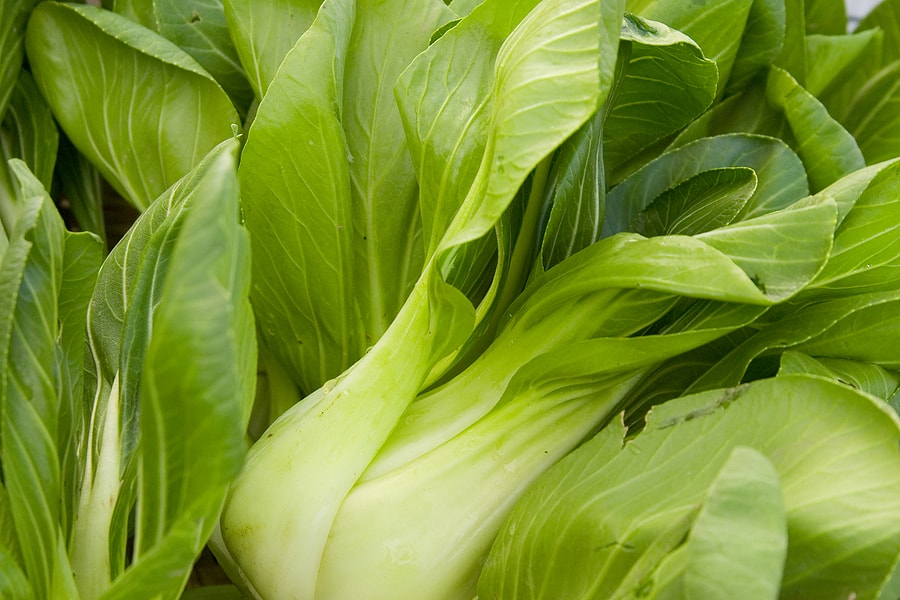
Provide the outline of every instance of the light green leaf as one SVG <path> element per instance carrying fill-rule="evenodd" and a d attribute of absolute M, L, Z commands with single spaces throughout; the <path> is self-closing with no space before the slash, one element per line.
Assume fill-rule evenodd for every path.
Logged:
<path fill-rule="evenodd" d="M 519 502 L 497 539 L 479 582 L 480 597 L 559 598 L 633 597 L 656 590 L 653 564 L 661 564 L 681 546 L 669 533 L 687 520 L 690 531 L 683 559 L 689 557 L 693 534 L 707 535 L 710 514 L 695 516 L 696 506 L 720 496 L 726 476 L 723 469 L 737 446 L 750 447 L 772 463 L 781 483 L 788 544 L 779 596 L 783 598 L 840 597 L 876 597 L 892 572 L 900 549 L 895 495 L 900 491 L 900 458 L 895 447 L 900 439 L 900 423 L 883 404 L 846 387 L 819 378 L 787 376 L 726 390 L 718 390 L 679 399 L 653 409 L 643 432 L 625 442 L 623 426 L 614 423 L 550 470 Z M 769 579 L 766 587 L 777 581 L 777 514 L 755 515 L 769 523 L 773 536 L 764 557 Z M 777 512 L 777 495 L 768 476 L 766 507 Z M 741 578 L 745 565 L 716 573 L 716 577 Z M 747 545 L 725 549 L 730 553 L 750 550 Z M 738 534 L 725 537 L 731 545 Z M 640 569 L 649 577 L 634 577 Z"/>
<path fill-rule="evenodd" d="M 900 373 L 889 371 L 877 365 L 838 358 L 814 358 L 798 351 L 787 351 L 782 354 L 778 374 L 803 373 L 830 378 L 887 401 L 900 389 Z"/>
<path fill-rule="evenodd" d="M 243 214 L 255 248 L 253 295 L 263 339 L 303 390 L 313 390 L 345 368 L 366 349 L 365 329 L 352 287 L 357 236 L 351 200 L 351 186 L 345 134 L 341 125 L 342 73 L 355 17 L 352 2 L 327 3 L 317 20 L 287 56 L 284 68 L 258 109 L 240 165 Z"/>
<path fill-rule="evenodd" d="M 609 185 L 615 184 L 648 159 L 641 155 L 655 143 L 680 129 L 706 109 L 714 101 L 718 74 L 715 62 L 704 57 L 699 46 L 684 34 L 661 23 L 642 19 L 633 15 L 626 15 L 621 32 L 622 51 L 629 58 L 622 77 L 617 83 L 603 128 L 603 157 Z"/>
<path fill-rule="evenodd" d="M 60 526 L 61 506 L 61 487 L 57 432 L 59 424 L 58 383 L 54 369 L 58 331 L 58 304 L 63 266 L 64 226 L 49 197 L 22 161 L 15 160 L 10 163 L 21 187 L 22 209 L 0 268 L 0 296 L 4 309 L 0 323 L 0 420 L 0 453 L 3 459 L 4 478 L 26 574 L 38 597 L 53 597 L 74 592 L 74 584 L 65 556 L 65 544 Z"/>
<path fill-rule="evenodd" d="M 812 190 L 817 191 L 833 183 L 843 176 L 865 166 L 865 160 L 856 141 L 838 122 L 831 118 L 826 109 L 812 94 L 802 88 L 789 73 L 777 67 L 772 67 L 767 78 L 767 99 L 783 112 L 795 139 L 796 149 L 804 163 Z"/>
<path fill-rule="evenodd" d="M 870 30 L 846 35 L 807 35 L 806 40 L 806 58 L 807 70 L 805 88 L 813 95 L 819 97 L 827 93 L 833 88 L 845 87 L 848 78 L 855 78 L 860 65 L 880 55 L 880 46 L 883 35 L 879 30 Z M 839 114 L 829 111 L 837 118 Z"/>
<path fill-rule="evenodd" d="M 687 564 L 684 575 L 685 597 L 699 600 L 728 599 L 758 600 L 778 597 L 784 562 L 788 546 L 787 523 L 778 474 L 766 456 L 752 448 L 736 446 L 711 485 L 691 529 L 685 548 Z"/>
<path fill-rule="evenodd" d="M 893 341 L 900 325 L 896 315 L 900 294 L 896 291 L 881 293 L 863 294 L 822 301 L 802 307 L 772 320 L 768 325 L 721 356 L 717 362 L 694 381 L 690 387 L 691 392 L 738 384 L 756 358 L 776 357 L 788 349 L 795 349 L 817 357 L 833 357 L 872 363 L 894 370 L 900 363 L 900 357 Z"/>
<path fill-rule="evenodd" d="M 258 99 L 263 99 L 278 69 L 285 57 L 300 37 L 312 24 L 322 3 L 322 0 L 223 0 L 227 26 L 244 70 Z"/>
<path fill-rule="evenodd" d="M 758 216 L 787 206 L 809 194 L 805 171 L 798 157 L 780 140 L 761 136 L 741 134 L 730 134 L 698 140 L 671 150 L 646 165 L 611 190 L 607 196 L 607 210 L 603 228 L 603 236 L 626 230 L 636 214 L 651 204 L 660 194 L 697 174 L 710 169 L 742 166 L 754 169 L 758 180 L 756 191 L 741 211 L 739 218 Z"/>
<path fill-rule="evenodd" d="M 353 367 L 287 412 L 254 447 L 242 474 L 237 479 L 221 520 L 226 552 L 241 566 L 247 579 L 260 595 L 313 597 L 321 561 L 335 515 L 364 468 L 371 461 L 437 361 L 454 351 L 474 328 L 474 309 L 464 296 L 441 279 L 438 266 L 454 248 L 491 231 L 530 172 L 596 111 L 601 93 L 597 59 L 600 44 L 599 3 L 557 0 L 541 3 L 522 20 L 498 52 L 492 94 L 488 139 L 478 175 L 412 294 L 382 338 Z M 266 499 L 266 508 L 260 511 L 258 489 L 263 480 L 272 486 L 271 468 L 280 471 L 290 468 L 291 477 L 277 477 L 277 488 Z M 432 50 L 465 25 L 465 19 L 431 46 Z M 484 27 L 479 15 L 492 13 L 475 10 L 466 18 Z M 287 520 L 263 518 L 272 514 L 292 515 Z M 558 102 L 560 85 L 568 92 L 563 102 Z M 331 467 L 326 474 L 320 466 L 326 460 Z M 427 61 L 431 55 L 428 50 L 417 59 Z M 263 535 L 246 535 L 251 529 Z M 404 364 L 402 374 L 394 367 Z"/>
<path fill-rule="evenodd" d="M 804 297 L 809 299 L 896 289 L 900 276 L 900 242 L 897 238 L 896 232 L 900 222 L 900 161 L 887 165 L 879 165 L 868 168 L 863 179 L 861 171 L 844 179 L 849 183 L 857 182 L 850 190 L 858 190 L 860 185 L 865 185 L 864 189 L 857 191 L 855 201 L 835 232 L 834 247 L 827 263 L 808 291 L 804 292 Z M 830 194 L 829 190 L 824 190 L 823 195 Z"/>
<path fill-rule="evenodd" d="M 141 210 L 194 166 L 216 144 L 232 136 L 232 126 L 240 122 L 229 99 L 212 77 L 189 56 L 171 42 L 119 15 L 92 6 L 42 2 L 33 13 L 26 36 L 26 47 L 35 78 L 56 119 L 76 147 L 95 164 L 101 173 L 128 201 Z"/>

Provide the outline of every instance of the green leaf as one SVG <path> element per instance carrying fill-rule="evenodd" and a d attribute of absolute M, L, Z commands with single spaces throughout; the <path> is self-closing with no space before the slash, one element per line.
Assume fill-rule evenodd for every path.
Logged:
<path fill-rule="evenodd" d="M 826 377 L 851 386 L 864 392 L 888 401 L 900 388 L 900 374 L 885 369 L 877 365 L 838 358 L 814 358 L 798 351 L 787 351 L 782 354 L 778 374 L 802 373 Z"/>
<path fill-rule="evenodd" d="M 799 159 L 781 140 L 746 134 L 728 134 L 695 141 L 667 152 L 643 167 L 611 190 L 607 196 L 607 210 L 603 228 L 603 236 L 626 230 L 636 214 L 651 204 L 660 194 L 697 174 L 710 169 L 736 167 L 749 167 L 756 173 L 758 184 L 756 191 L 741 211 L 740 219 L 757 216 L 786 207 L 809 194 L 805 171 Z"/>
<path fill-rule="evenodd" d="M 161 300 L 172 263 L 173 249 L 181 238 L 191 207 L 200 200 L 226 202 L 229 194 L 234 194 L 234 171 L 239 140 L 232 138 L 216 147 L 197 167 L 153 203 L 109 255 L 102 266 L 88 313 L 90 359 L 85 391 L 91 402 L 85 408 L 85 420 L 88 425 L 85 455 L 85 472 L 79 513 L 81 529 L 74 535 L 72 556 L 90 579 L 79 583 L 80 588 L 97 597 L 121 574 L 126 565 L 125 554 L 131 514 L 137 493 L 136 485 L 140 459 L 141 403 L 143 380 L 155 311 Z M 250 397 L 254 377 L 242 377 L 240 385 L 230 392 Z M 179 549 L 179 542 L 173 542 L 169 554 L 194 556 L 193 542 Z M 198 238 L 207 229 L 198 225 Z M 173 394 L 172 400 L 183 399 L 181 394 Z M 192 361 L 183 360 L 184 365 L 193 365 Z M 208 236 L 216 231 L 211 225 Z"/>
<path fill-rule="evenodd" d="M 805 87 L 813 95 L 819 97 L 833 89 L 846 86 L 848 78 L 852 79 L 858 76 L 859 66 L 880 55 L 880 44 L 883 36 L 879 30 L 869 30 L 847 35 L 807 35 L 806 40 L 806 56 L 807 70 Z M 836 118 L 844 112 L 837 113 L 829 110 Z"/>
<path fill-rule="evenodd" d="M 173 0 L 153 0 L 153 8 L 158 32 L 176 44 L 195 59 L 207 72 L 211 74 L 231 98 L 234 104 L 242 114 L 246 113 L 254 98 L 254 93 L 247 80 L 227 28 L 223 4 L 223 0 L 195 0 L 191 2 L 184 2 Z"/>
<path fill-rule="evenodd" d="M 284 58 L 304 32 L 311 26 L 322 4 L 322 0 L 223 0 L 227 27 L 250 84 L 258 100 L 264 97 Z"/>
<path fill-rule="evenodd" d="M 61 484 L 57 430 L 59 426 L 58 383 L 54 368 L 58 330 L 58 304 L 63 266 L 64 226 L 49 197 L 22 161 L 15 160 L 10 163 L 21 185 L 22 209 L 0 267 L 0 297 L 4 309 L 0 329 L 0 362 L 3 366 L 0 377 L 0 453 L 3 459 L 4 478 L 26 574 L 38 597 L 53 597 L 74 592 L 74 585 L 65 554 L 65 543 L 60 525 L 61 509 Z"/>
<path fill-rule="evenodd" d="M 215 145 L 233 135 L 232 126 L 240 122 L 229 99 L 212 77 L 188 55 L 169 41 L 119 15 L 92 6 L 42 2 L 33 12 L 26 35 L 26 47 L 35 78 L 55 117 L 74 145 L 94 164 L 113 187 L 138 209 L 146 209 L 150 202 L 192 168 Z M 185 141 L 185 131 L 191 132 Z"/>
<path fill-rule="evenodd" d="M 844 0 L 804 0 L 804 19 L 807 34 L 816 34 L 839 35 L 844 34 L 847 30 L 847 20 L 846 5 Z"/>
<path fill-rule="evenodd" d="M 58 134 L 56 125 L 51 114 L 28 72 L 23 70 L 16 81 L 9 102 L 8 109 L 0 124 L 0 173 L 0 220 L 9 234 L 14 227 L 17 212 L 16 201 L 19 185 L 11 168 L 7 167 L 7 160 L 17 158 L 24 161 L 47 190 L 52 180 L 58 145 Z"/>
<path fill-rule="evenodd" d="M 787 524 L 778 474 L 766 456 L 752 448 L 737 446 L 732 451 L 721 470 L 711 484 L 685 545 L 687 563 L 684 575 L 685 598 L 707 599 L 728 598 L 752 600 L 778 597 L 784 562 L 788 547 Z"/>
<path fill-rule="evenodd" d="M 622 77 L 617 83 L 603 128 L 604 162 L 609 185 L 617 183 L 647 159 L 641 155 L 655 143 L 680 129 L 706 109 L 714 101 L 718 74 L 715 62 L 704 57 L 699 46 L 684 34 L 661 23 L 646 20 L 627 14 L 621 31 L 622 51 L 629 57 Z"/>
<path fill-rule="evenodd" d="M 365 330 L 352 288 L 357 237 L 351 202 L 351 186 L 345 134 L 341 125 L 342 72 L 353 25 L 354 12 L 352 4 L 345 2 L 326 3 L 316 22 L 287 56 L 284 66 L 258 110 L 240 166 L 243 213 L 254 244 L 254 278 L 253 293 L 263 339 L 304 390 L 312 390 L 348 366 L 366 347 Z M 286 253 L 294 258 L 288 263 L 282 259 Z M 284 136 L 284 130 L 294 131 L 294 135 Z M 286 164 L 272 158 L 283 157 Z M 290 239 L 291 249 L 283 247 Z"/>
<path fill-rule="evenodd" d="M 37 0 L 1 0 L 0 5 L 0 14 L 4 15 L 3 21 L 0 25 L 0 120 L 4 117 L 14 87 L 21 70 L 24 53 L 23 45 L 25 26 L 29 15 Z"/>
<path fill-rule="evenodd" d="M 64 237 L 64 248 L 58 307 L 58 342 L 55 370 L 59 400 L 59 422 L 56 436 L 59 455 L 61 476 L 61 521 L 65 539 L 69 539 L 71 527 L 74 522 L 84 465 L 81 452 L 84 428 L 84 377 L 87 311 L 105 250 L 101 240 L 91 233 L 67 233 Z"/>
<path fill-rule="evenodd" d="M 777 58 L 774 64 L 791 74 L 801 86 L 805 85 L 807 69 L 806 54 L 805 0 L 785 0 L 786 26 L 784 42 L 781 53 Z"/>
<path fill-rule="evenodd" d="M 855 201 L 835 232 L 834 247 L 826 265 L 803 297 L 810 299 L 897 289 L 900 273 L 900 244 L 895 233 L 900 221 L 900 161 L 891 164 L 869 167 L 864 179 L 853 174 L 845 179 L 850 183 L 857 182 L 851 189 L 866 185 L 862 190 L 857 191 Z M 832 195 L 831 190 L 824 190 L 823 195 Z"/>
<path fill-rule="evenodd" d="M 900 156 L 900 79 L 900 58 L 881 69 L 859 89 L 848 109 L 844 124 L 847 129 L 855 138 L 868 164 L 874 163 Z"/>
<path fill-rule="evenodd" d="M 841 297 L 804 306 L 772 320 L 753 335 L 722 355 L 717 362 L 694 381 L 689 389 L 696 391 L 738 384 L 756 358 L 779 356 L 784 350 L 793 349 L 818 357 L 840 358 L 876 364 L 892 369 L 900 365 L 900 358 L 893 342 L 900 324 L 895 315 L 900 297 L 896 290 L 888 292 Z"/>
<path fill-rule="evenodd" d="M 785 38 L 786 22 L 786 12 L 783 0 L 754 0 L 750 8 L 740 46 L 725 89 L 726 95 L 731 95 L 747 87 L 757 76 L 776 60 L 781 53 Z"/>
<path fill-rule="evenodd" d="M 740 212 L 757 187 L 757 179 L 754 171 L 746 167 L 727 167 L 704 171 L 682 182 L 659 195 L 648 207 L 637 214 L 632 221 L 629 230 L 650 237 L 660 235 L 675 234 L 692 235 L 729 224 Z"/>
<path fill-rule="evenodd" d="M 9 600 L 30 600 L 34 598 L 34 593 L 25 575 L 19 567 L 9 550 L 4 546 L 0 544 L 0 596 Z"/>
<path fill-rule="evenodd" d="M 539 269 L 546 270 L 596 241 L 599 237 L 604 214 L 606 190 L 605 171 L 603 165 L 603 152 L 602 133 L 606 110 L 602 109 L 562 145 L 556 156 L 550 171 L 545 204 L 550 204 L 549 213 L 541 243 Z"/>
<path fill-rule="evenodd" d="M 627 10 L 648 19 L 664 23 L 690 37 L 702 50 L 704 56 L 715 61 L 719 73 L 718 87 L 719 95 L 723 91 L 740 48 L 742 38 L 750 16 L 754 0 L 699 0 L 695 2 L 684 2 L 677 0 L 628 0 L 626 4 Z"/>
<path fill-rule="evenodd" d="M 876 28 L 882 31 L 884 35 L 884 40 L 882 57 L 883 65 L 900 59 L 900 2 L 896 0 L 882 0 L 873 7 L 857 26 L 856 31 L 859 32 Z"/>
<path fill-rule="evenodd" d="M 345 369 L 382 335 L 410 292 L 422 269 L 423 253 L 416 199 L 416 181 L 392 87 L 403 67 L 428 45 L 430 32 L 451 16 L 444 5 L 430 0 L 394 0 L 375 9 L 344 3 L 324 8 L 318 20 L 290 52 L 257 113 L 241 163 L 242 198 L 247 224 L 256 245 L 254 299 L 267 345 L 288 368 L 303 390 L 310 391 Z M 286 249 L 295 259 L 285 264 L 279 257 Z M 317 302 L 320 297 L 332 298 L 328 303 Z"/>
<path fill-rule="evenodd" d="M 744 473 L 763 473 L 760 454 L 770 461 L 781 483 L 781 495 L 770 472 L 759 481 L 765 494 L 767 514 L 751 513 L 766 524 L 768 544 L 757 556 L 767 573 L 759 589 L 780 583 L 781 598 L 876 596 L 892 572 L 900 550 L 896 504 L 892 500 L 900 488 L 900 463 L 895 446 L 900 438 L 900 423 L 883 404 L 842 385 L 811 377 L 787 376 L 726 390 L 718 390 L 679 399 L 653 409 L 644 431 L 626 442 L 622 425 L 615 423 L 556 465 L 522 497 L 495 543 L 478 585 L 481 597 L 554 598 L 638 597 L 656 591 L 661 566 L 684 546 L 674 532 L 690 529 L 682 559 L 689 559 L 694 538 L 710 540 L 712 521 L 721 526 L 727 555 L 750 551 L 751 546 L 737 542 L 753 516 L 740 510 L 744 523 L 711 519 L 713 514 L 729 514 L 721 502 L 726 498 L 751 500 L 740 491 L 742 477 L 725 469 L 736 447 L 745 446 L 758 452 Z M 764 575 L 761 569 L 748 574 L 745 563 L 731 563 L 727 570 L 717 571 L 714 577 L 732 582 Z M 783 578 L 778 578 L 779 552 L 785 533 L 779 534 L 779 495 L 783 498 L 788 544 Z M 711 597 L 733 597 L 720 588 Z M 726 493 L 726 482 L 735 482 L 734 494 Z"/>
<path fill-rule="evenodd" d="M 221 521 L 226 553 L 244 570 L 244 575 L 260 595 L 312 597 L 333 519 L 356 480 L 378 451 L 436 363 L 460 346 L 474 326 L 474 308 L 462 294 L 442 280 L 438 268 L 458 246 L 487 234 L 506 210 L 530 172 L 596 111 L 601 94 L 598 55 L 602 30 L 620 24 L 619 18 L 598 26 L 599 3 L 555 0 L 540 4 L 519 23 L 498 52 L 492 90 L 488 136 L 477 176 L 416 287 L 382 338 L 354 366 L 287 412 L 254 447 L 245 469 L 235 482 Z M 432 50 L 466 25 L 492 28 L 491 21 L 478 20 L 498 13 L 478 8 L 431 46 Z M 263 481 L 273 486 L 272 470 L 290 469 L 291 477 L 277 477 L 264 509 L 260 510 L 258 490 Z M 433 54 L 429 49 L 416 60 L 429 61 Z M 285 520 L 264 518 L 272 514 L 291 515 Z M 567 90 L 565 100 L 558 102 L 560 86 Z M 326 474 L 320 465 L 326 460 L 331 467 Z M 614 36 L 603 37 L 607 45 Z"/>
<path fill-rule="evenodd" d="M 153 8 L 153 0 L 108 0 L 103 3 L 103 7 L 122 15 L 134 22 L 154 31 L 157 31 L 157 23 Z M 106 5 L 112 3 L 112 8 Z"/>
<path fill-rule="evenodd" d="M 107 597 L 126 597 L 128 587 L 153 572 L 156 593 L 175 598 L 187 580 L 193 562 L 210 535 L 228 484 L 241 467 L 244 451 L 244 435 L 255 385 L 256 349 L 254 326 L 249 301 L 249 242 L 238 223 L 238 191 L 233 154 L 223 153 L 210 167 L 209 177 L 218 183 L 218 193 L 199 194 L 187 209 L 183 230 L 167 260 L 168 268 L 152 319 L 152 334 L 145 354 L 141 382 L 139 484 L 135 531 L 135 560 Z"/>
<path fill-rule="evenodd" d="M 796 141 L 796 149 L 804 164 L 813 191 L 819 191 L 849 173 L 865 166 L 866 162 L 855 139 L 836 121 L 830 117 L 825 107 L 811 94 L 802 88 L 789 73 L 777 67 L 772 67 L 767 78 L 767 99 L 783 112 Z"/>

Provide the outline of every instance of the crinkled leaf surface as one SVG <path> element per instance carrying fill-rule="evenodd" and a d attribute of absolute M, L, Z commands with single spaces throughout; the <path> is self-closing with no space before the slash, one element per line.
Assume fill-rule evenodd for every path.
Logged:
<path fill-rule="evenodd" d="M 734 470 L 723 471 L 737 446 L 752 448 L 772 463 L 779 478 L 787 523 L 788 545 L 780 591 L 781 598 L 876 597 L 892 572 L 900 549 L 895 498 L 900 482 L 897 417 L 881 403 L 840 384 L 804 376 L 785 376 L 734 389 L 713 391 L 672 401 L 652 409 L 644 431 L 625 441 L 622 425 L 613 424 L 549 471 L 520 501 L 495 543 L 479 584 L 481 597 L 565 598 L 623 597 L 656 592 L 660 564 L 680 549 L 687 531 L 688 566 L 694 526 L 701 536 L 710 522 L 696 511 L 718 511 L 722 483 L 737 476 Z M 733 564 L 715 576 L 741 578 L 742 565 Z M 777 508 L 774 497 L 761 517 L 775 525 Z M 777 555 L 770 551 L 764 553 L 769 575 Z M 743 525 L 724 520 L 720 526 L 742 530 Z"/>
<path fill-rule="evenodd" d="M 241 123 L 231 101 L 211 76 L 192 58 L 171 42 L 119 15 L 93 6 L 43 2 L 33 12 L 26 35 L 26 47 L 34 76 L 56 119 L 76 147 L 95 164 L 103 175 L 128 201 L 141 210 L 187 172 L 218 143 L 233 136 L 232 126 Z"/>

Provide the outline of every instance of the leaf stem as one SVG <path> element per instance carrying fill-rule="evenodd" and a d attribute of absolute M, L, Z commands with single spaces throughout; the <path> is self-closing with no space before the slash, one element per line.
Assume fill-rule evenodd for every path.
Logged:
<path fill-rule="evenodd" d="M 550 153 L 537 165 L 533 173 L 531 184 L 521 227 L 517 236 L 506 277 L 497 300 L 495 316 L 492 329 L 496 327 L 503 313 L 523 289 L 531 271 L 531 266 L 534 260 L 536 247 L 538 238 L 537 233 L 538 225 L 543 209 L 543 199 L 553 153 Z"/>
<path fill-rule="evenodd" d="M 93 443 L 90 435 L 87 445 L 85 473 L 78 511 L 76 515 L 72 541 L 71 564 L 80 597 L 84 600 L 98 598 L 110 587 L 111 571 L 109 543 L 112 518 L 119 494 L 120 449 L 119 438 L 119 381 L 117 375 L 110 389 L 106 405 L 100 449 L 95 470 L 92 458 Z"/>

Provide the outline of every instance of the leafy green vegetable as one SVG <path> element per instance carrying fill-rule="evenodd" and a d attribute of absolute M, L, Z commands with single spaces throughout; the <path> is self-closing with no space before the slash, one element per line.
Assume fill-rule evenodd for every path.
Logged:
<path fill-rule="evenodd" d="M 0 223 L 0 596 L 15 598 L 465 598 L 479 597 L 894 598 L 900 593 L 900 532 L 895 531 L 900 360 L 898 349 L 900 148 L 897 137 L 898 2 L 886 0 L 851 34 L 838 0 L 384 0 L 373 4 L 354 0 L 107 0 L 94 4 L 9 1 L 0 7 Z M 208 560 L 191 567 L 208 542 L 233 585 L 207 585 Z"/>

